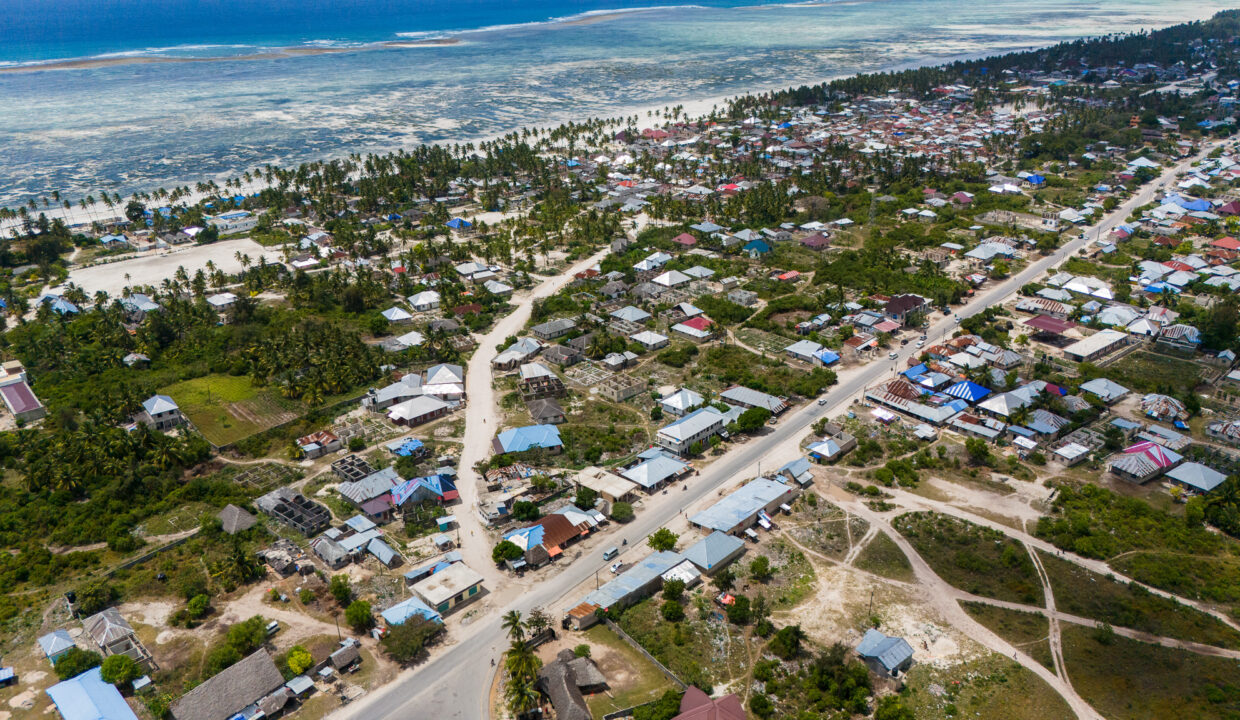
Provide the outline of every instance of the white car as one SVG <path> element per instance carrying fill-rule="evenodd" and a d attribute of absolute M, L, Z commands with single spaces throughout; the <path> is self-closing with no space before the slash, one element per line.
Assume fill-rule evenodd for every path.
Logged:
<path fill-rule="evenodd" d="M 615 562 L 610 566 L 610 570 L 613 574 L 617 574 L 623 566 L 623 562 Z"/>
<path fill-rule="evenodd" d="M 822 397 L 818 399 L 817 403 L 819 406 L 823 406 L 827 404 L 827 399 L 826 397 Z"/>
<path fill-rule="evenodd" d="M 899 357 L 898 353 L 894 351 L 893 351 L 888 354 L 889 359 L 895 360 Z"/>
<path fill-rule="evenodd" d="M 918 340 L 915 345 L 917 348 L 921 348 L 925 346 L 925 341 L 922 340 Z"/>

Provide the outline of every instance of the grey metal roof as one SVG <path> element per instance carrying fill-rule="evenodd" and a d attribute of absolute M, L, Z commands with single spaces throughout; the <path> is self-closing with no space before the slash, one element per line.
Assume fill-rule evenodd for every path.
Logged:
<path fill-rule="evenodd" d="M 792 488 L 779 482 L 759 478 L 748 483 L 730 494 L 714 505 L 690 518 L 691 523 L 714 530 L 730 532 L 741 522 L 757 513 L 760 509 L 792 492 Z"/>
<path fill-rule="evenodd" d="M 719 531 L 715 531 L 688 548 L 682 553 L 683 557 L 704 571 L 710 571 L 731 560 L 743 550 L 745 544 L 742 539 Z"/>
<path fill-rule="evenodd" d="M 912 658 L 913 649 L 903 638 L 887 636 L 876 630 L 869 628 L 857 648 L 857 653 L 862 657 L 876 659 L 885 668 L 889 671 L 897 669 Z"/>

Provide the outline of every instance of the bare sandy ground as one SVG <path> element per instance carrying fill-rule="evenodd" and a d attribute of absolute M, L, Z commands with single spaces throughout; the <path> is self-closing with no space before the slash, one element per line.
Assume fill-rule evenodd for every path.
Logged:
<path fill-rule="evenodd" d="M 282 258 L 278 248 L 266 248 L 249 239 L 224 240 L 208 245 L 181 248 L 168 251 L 153 251 L 129 259 L 75 269 L 70 272 L 68 280 L 83 288 L 89 296 L 101 290 L 119 298 L 125 285 L 132 287 L 143 285 L 159 286 L 163 280 L 174 278 L 178 267 L 183 267 L 191 277 L 200 269 L 205 270 L 209 261 L 225 273 L 235 273 L 242 270 L 242 265 L 236 258 L 237 253 L 248 255 L 253 263 L 258 263 L 260 257 L 265 257 L 269 263 L 280 262 Z"/>

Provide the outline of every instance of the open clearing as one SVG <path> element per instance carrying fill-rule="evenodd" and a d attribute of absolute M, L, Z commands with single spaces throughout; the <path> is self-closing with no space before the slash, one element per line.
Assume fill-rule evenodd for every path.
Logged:
<path fill-rule="evenodd" d="M 160 390 L 175 400 L 185 415 L 210 443 L 218 447 L 232 444 L 254 434 L 294 419 L 304 412 L 304 405 L 281 397 L 272 389 L 255 387 L 250 376 L 208 375 L 168 386 Z"/>
<path fill-rule="evenodd" d="M 193 246 L 166 251 L 154 251 L 129 259 L 71 270 L 67 281 L 77 284 L 89 295 L 101 290 L 113 297 L 120 297 L 125 286 L 148 285 L 159 286 L 163 280 L 174 278 L 178 267 L 184 267 L 187 274 L 192 278 L 199 269 L 205 270 L 209 261 L 223 273 L 236 274 L 243 268 L 236 258 L 236 254 L 248 255 L 255 265 L 262 256 L 270 263 L 281 262 L 279 249 L 263 247 L 249 238 L 232 240 L 226 240 L 207 245 Z"/>

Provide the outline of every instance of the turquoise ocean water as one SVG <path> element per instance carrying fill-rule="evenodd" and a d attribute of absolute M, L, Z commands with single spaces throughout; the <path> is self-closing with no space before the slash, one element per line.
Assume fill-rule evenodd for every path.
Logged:
<path fill-rule="evenodd" d="M 1164 26 L 1235 6 L 1213 0 L 1100 0 L 1088 4 L 1069 0 L 846 0 L 794 4 L 707 0 L 681 5 L 602 0 L 562 2 L 343 0 L 8 0 L 0 17 L 0 203 L 13 204 L 58 190 L 71 199 L 102 190 L 122 192 L 221 178 L 270 163 L 283 165 L 353 152 L 384 151 L 414 144 L 488 137 L 513 129 L 809 82 L 863 71 L 1027 48 L 1076 37 Z"/>

